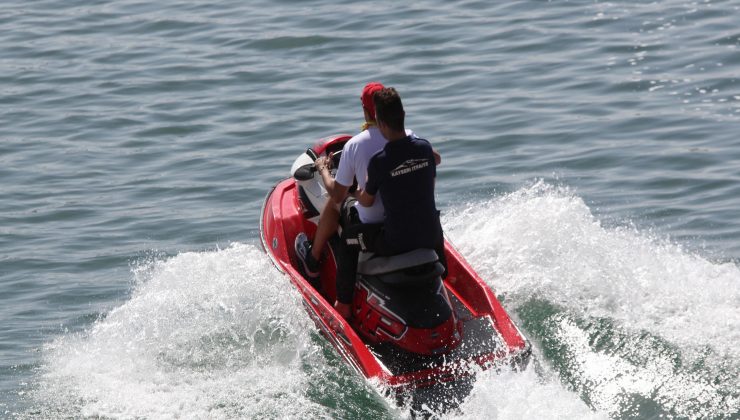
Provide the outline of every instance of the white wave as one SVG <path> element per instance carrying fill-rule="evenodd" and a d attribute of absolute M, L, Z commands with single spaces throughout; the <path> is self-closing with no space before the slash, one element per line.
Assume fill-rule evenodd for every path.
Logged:
<path fill-rule="evenodd" d="M 592 316 L 608 316 L 634 328 L 653 332 L 675 343 L 688 347 L 709 345 L 739 361 L 740 351 L 735 344 L 740 342 L 740 269 L 733 263 L 716 263 L 686 251 L 678 245 L 640 233 L 632 228 L 605 228 L 591 213 L 587 205 L 569 190 L 539 182 L 529 187 L 503 197 L 472 205 L 445 218 L 445 228 L 456 245 L 498 293 L 526 297 L 539 296 L 573 311 Z"/>
<path fill-rule="evenodd" d="M 462 253 L 499 295 L 506 296 L 505 306 L 512 312 L 533 299 L 541 299 L 563 309 L 564 319 L 610 319 L 616 331 L 638 339 L 644 331 L 677 347 L 684 364 L 699 363 L 703 365 L 698 374 L 692 374 L 651 352 L 650 344 L 642 339 L 637 348 L 605 351 L 595 349 L 588 341 L 594 331 L 568 321 L 548 331 L 555 336 L 542 338 L 555 341 L 569 353 L 566 382 L 588 394 L 591 407 L 619 416 L 630 414 L 622 412 L 631 396 L 639 395 L 680 416 L 691 417 L 700 406 L 713 416 L 726 414 L 738 409 L 737 392 L 732 373 L 725 375 L 723 369 L 737 370 L 740 365 L 740 311 L 740 269 L 733 263 L 717 263 L 685 250 L 681 246 L 630 227 L 606 228 L 594 217 L 586 204 L 570 190 L 539 181 L 508 195 L 469 205 L 448 215 L 444 221 L 447 233 Z M 635 352 L 641 363 L 631 362 L 629 352 Z"/>
<path fill-rule="evenodd" d="M 588 420 L 605 419 L 609 418 L 603 413 L 593 412 L 577 395 L 567 389 L 556 380 L 543 378 L 537 375 L 534 368 L 530 367 L 522 372 L 507 370 L 498 372 L 492 370 L 478 373 L 474 388 L 467 400 L 460 407 L 461 413 L 451 416 L 452 419 L 510 420 L 517 419 L 537 419 L 568 420 L 573 419 Z"/>
<path fill-rule="evenodd" d="M 389 406 L 361 377 L 350 370 L 317 333 L 296 292 L 259 249 L 251 245 L 236 244 L 224 250 L 182 254 L 136 266 L 133 295 L 83 334 L 62 336 L 47 347 L 39 391 L 48 415 L 122 418 L 347 418 L 370 413 L 370 417 L 402 417 L 406 414 Z M 544 372 L 481 372 L 469 398 L 451 418 L 600 418 L 617 413 L 628 394 L 657 395 L 655 401 L 681 411 L 683 401 L 697 401 L 732 408 L 733 400 L 717 403 L 718 391 L 653 360 L 653 365 L 637 366 L 621 356 L 593 350 L 587 340 L 589 332 L 569 321 L 574 317 L 592 318 L 606 317 L 629 331 L 648 331 L 679 346 L 683 354 L 709 347 L 737 367 L 738 351 L 732 344 L 740 339 L 738 267 L 732 264 L 717 264 L 683 250 L 678 246 L 627 228 L 604 228 L 581 199 L 566 189 L 538 183 L 514 193 L 462 208 L 444 219 L 446 230 L 463 254 L 500 295 L 506 295 L 505 304 L 516 318 L 516 308 L 532 298 L 542 298 L 563 308 L 567 313 L 551 332 L 570 354 L 566 365 L 574 379 L 561 379 L 534 348 Z M 580 394 L 589 394 L 588 406 Z"/>
<path fill-rule="evenodd" d="M 327 362 L 313 333 L 315 329 L 293 288 L 270 264 L 266 256 L 254 246 L 236 244 L 225 250 L 196 253 L 184 253 L 172 258 L 143 265 L 135 269 L 136 283 L 132 298 L 94 324 L 86 334 L 63 336 L 47 348 L 46 372 L 41 379 L 42 397 L 54 410 L 70 416 L 129 418 L 320 418 L 333 413 L 317 401 L 316 387 L 325 388 L 327 379 L 349 382 L 362 393 L 364 384 L 342 366 Z M 324 389 L 329 398 L 341 398 Z"/>
<path fill-rule="evenodd" d="M 673 412 L 677 417 L 693 419 L 720 418 L 737 411 L 740 401 L 727 395 L 726 388 L 731 388 L 737 384 L 720 382 L 714 373 L 715 380 L 708 380 L 704 371 L 693 372 L 677 369 L 676 362 L 672 355 L 641 346 L 636 338 L 626 345 L 626 352 L 614 351 L 594 351 L 589 342 L 589 333 L 569 319 L 563 317 L 555 320 L 557 324 L 553 338 L 563 345 L 567 354 L 565 363 L 569 372 L 573 372 L 575 388 L 587 394 L 595 409 L 610 413 L 614 418 L 636 418 L 635 406 L 629 401 L 636 396 L 648 397 L 667 411 Z M 635 363 L 634 359 L 642 359 L 643 363 Z M 725 377 L 723 382 L 734 381 Z"/>

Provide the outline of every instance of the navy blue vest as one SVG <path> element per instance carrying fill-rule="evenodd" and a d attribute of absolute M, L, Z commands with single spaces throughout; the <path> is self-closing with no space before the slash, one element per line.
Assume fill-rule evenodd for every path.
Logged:
<path fill-rule="evenodd" d="M 373 156 L 369 162 L 366 192 L 375 196 L 379 190 L 385 210 L 385 241 L 396 253 L 404 252 L 419 248 L 435 248 L 442 234 L 434 197 L 434 186 L 436 174 L 436 167 L 431 145 L 428 141 L 414 136 L 410 136 L 403 139 L 389 142 L 384 148 Z"/>

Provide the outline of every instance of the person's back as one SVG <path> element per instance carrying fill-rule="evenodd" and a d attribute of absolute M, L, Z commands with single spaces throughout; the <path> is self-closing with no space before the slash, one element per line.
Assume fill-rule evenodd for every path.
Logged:
<path fill-rule="evenodd" d="M 436 171 L 435 160 L 430 143 L 426 140 L 413 136 L 408 136 L 402 139 L 391 141 L 371 159 L 368 169 L 368 179 L 367 192 L 376 194 L 378 191 L 385 210 L 385 230 L 386 240 L 391 252 L 398 253 L 409 251 L 418 248 L 434 248 L 438 243 L 441 233 L 439 229 L 439 218 L 434 199 L 434 192 Z"/>
<path fill-rule="evenodd" d="M 368 178 L 366 189 L 359 194 L 358 201 L 364 205 L 372 205 L 379 192 L 385 208 L 386 219 L 381 231 L 370 239 L 375 252 L 382 255 L 396 254 L 419 248 L 434 248 L 445 267 L 444 240 L 434 196 L 437 157 L 428 141 L 407 133 L 404 126 L 405 113 L 398 93 L 392 88 L 385 88 L 374 93 L 374 101 L 376 108 L 376 120 L 379 129 L 388 142 L 382 151 L 373 156 L 368 166 Z"/>

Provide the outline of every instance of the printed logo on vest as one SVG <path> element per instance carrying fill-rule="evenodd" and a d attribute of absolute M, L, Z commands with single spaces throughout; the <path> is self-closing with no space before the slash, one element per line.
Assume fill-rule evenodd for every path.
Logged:
<path fill-rule="evenodd" d="M 429 166 L 429 159 L 410 159 L 393 169 L 390 173 L 392 177 L 393 177 L 409 173 Z"/>

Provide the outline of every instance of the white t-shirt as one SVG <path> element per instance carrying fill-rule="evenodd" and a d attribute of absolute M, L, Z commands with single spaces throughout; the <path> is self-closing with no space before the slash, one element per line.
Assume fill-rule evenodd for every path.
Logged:
<path fill-rule="evenodd" d="M 365 189 L 367 178 L 367 166 L 372 156 L 383 149 L 387 142 L 377 127 L 372 126 L 353 137 L 345 144 L 335 178 L 335 182 L 347 187 L 351 186 L 355 177 L 360 189 Z M 366 207 L 356 203 L 355 205 L 362 223 L 380 223 L 384 221 L 384 210 L 379 193 L 372 206 Z M 411 130 L 406 130 L 408 135 L 414 134 Z"/>

